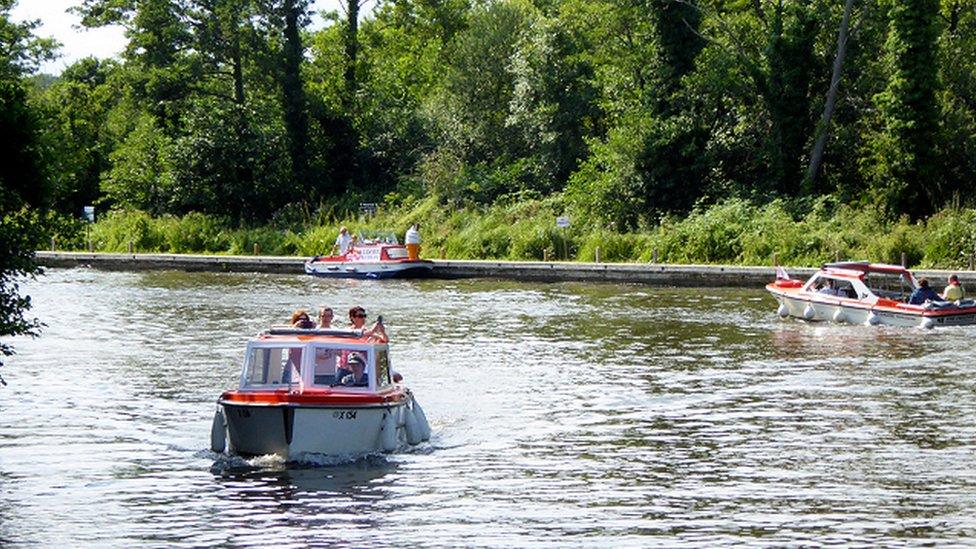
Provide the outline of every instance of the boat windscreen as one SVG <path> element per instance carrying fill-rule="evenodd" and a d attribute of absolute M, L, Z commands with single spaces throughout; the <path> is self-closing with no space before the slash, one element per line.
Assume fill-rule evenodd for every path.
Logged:
<path fill-rule="evenodd" d="M 243 386 L 276 386 L 297 384 L 300 378 L 300 369 L 303 349 L 300 345 L 293 347 L 253 347 L 246 360 L 243 381 Z"/>
<path fill-rule="evenodd" d="M 905 301 L 914 289 L 912 284 L 906 277 L 896 273 L 870 272 L 866 274 L 864 281 L 867 286 L 876 296 L 901 301 Z"/>

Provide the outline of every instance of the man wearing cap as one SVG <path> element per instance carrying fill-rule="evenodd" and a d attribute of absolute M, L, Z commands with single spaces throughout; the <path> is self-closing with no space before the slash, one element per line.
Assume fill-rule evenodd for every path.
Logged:
<path fill-rule="evenodd" d="M 365 361 L 361 354 L 357 353 L 351 353 L 348 358 L 345 369 L 339 369 L 336 373 L 336 378 L 339 379 L 341 384 L 345 386 L 364 387 L 368 385 L 368 377 L 365 371 L 366 366 Z"/>
<path fill-rule="evenodd" d="M 965 293 L 960 283 L 957 275 L 953 274 L 948 277 L 948 283 L 942 295 L 943 299 L 947 301 L 958 301 L 964 299 Z"/>

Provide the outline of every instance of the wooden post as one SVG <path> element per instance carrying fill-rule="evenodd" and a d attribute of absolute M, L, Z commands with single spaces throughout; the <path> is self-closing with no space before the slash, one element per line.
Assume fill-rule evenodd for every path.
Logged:
<path fill-rule="evenodd" d="M 835 251 L 834 257 L 834 261 L 836 262 L 840 262 L 840 253 L 839 251 Z"/>
<path fill-rule="evenodd" d="M 549 252 L 548 248 L 544 248 L 543 251 L 543 260 L 544 262 L 548 262 L 549 260 Z"/>
<path fill-rule="evenodd" d="M 131 254 L 133 253 L 133 241 L 131 240 L 129 240 L 127 244 L 128 253 Z"/>
<path fill-rule="evenodd" d="M 972 252 L 969 256 L 968 265 L 968 270 L 973 272 L 974 268 L 974 259 L 974 255 Z M 52 243 L 53 243 L 53 239 L 52 238 Z M 52 245 L 52 250 L 53 248 L 53 244 Z"/>
<path fill-rule="evenodd" d="M 652 263 L 658 263 L 658 249 L 654 248 L 652 252 Z"/>
<path fill-rule="evenodd" d="M 261 251 L 261 249 L 260 244 L 255 242 L 253 245 L 253 255 L 258 256 L 256 255 L 260 255 Z"/>
<path fill-rule="evenodd" d="M 56 240 L 54 236 L 53 235 L 50 239 L 50 247 L 51 251 L 56 251 Z"/>
<path fill-rule="evenodd" d="M 599 246 L 598 245 L 595 249 L 595 262 L 600 264 L 601 260 L 601 250 Z"/>
<path fill-rule="evenodd" d="M 772 262 L 774 267 L 779 265 L 778 260 L 778 254 L 777 252 L 773 252 L 772 257 Z"/>
<path fill-rule="evenodd" d="M 94 251 L 94 245 L 93 240 L 89 239 L 88 242 L 88 249 L 89 253 L 93 253 Z"/>
<path fill-rule="evenodd" d="M 901 256 L 901 266 L 907 268 L 907 253 L 902 251 Z"/>

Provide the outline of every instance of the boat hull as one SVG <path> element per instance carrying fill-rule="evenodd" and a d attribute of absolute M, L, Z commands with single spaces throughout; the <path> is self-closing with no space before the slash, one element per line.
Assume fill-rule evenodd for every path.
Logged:
<path fill-rule="evenodd" d="M 383 431 L 391 425 L 395 426 L 395 446 L 403 446 L 406 440 L 405 424 L 406 402 L 369 406 L 314 406 L 289 404 L 265 405 L 221 401 L 230 452 L 245 455 L 277 454 L 286 459 L 294 459 L 304 454 L 320 454 L 332 456 L 360 455 L 385 451 Z M 393 421 L 386 420 L 392 414 Z"/>
<path fill-rule="evenodd" d="M 433 267 L 433 262 L 422 260 L 416 261 L 378 262 L 328 262 L 322 261 L 305 263 L 305 270 L 307 274 L 321 277 L 336 278 L 380 279 L 397 278 L 423 278 L 431 275 Z"/>
<path fill-rule="evenodd" d="M 886 307 L 873 307 L 866 304 L 846 303 L 840 300 L 829 301 L 825 300 L 817 300 L 801 295 L 789 295 L 770 291 L 780 306 L 779 313 L 783 316 L 788 316 L 811 321 L 829 321 L 839 323 L 909 327 L 961 326 L 976 325 L 976 311 L 964 309 L 956 311 L 932 310 L 901 311 Z"/>

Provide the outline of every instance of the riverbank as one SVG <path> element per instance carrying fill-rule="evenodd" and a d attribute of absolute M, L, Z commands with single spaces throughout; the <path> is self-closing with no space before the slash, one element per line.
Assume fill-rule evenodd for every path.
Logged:
<path fill-rule="evenodd" d="M 484 261 L 476 260 L 435 260 L 432 277 L 446 279 L 469 278 L 489 278 L 543 282 L 562 282 L 569 281 L 630 283 L 663 286 L 707 287 L 760 287 L 776 277 L 774 268 L 761 266 L 686 265 L 668 264 Z M 58 268 L 87 267 L 108 270 L 168 270 L 228 272 L 253 272 L 304 275 L 303 265 L 306 258 L 287 256 L 233 256 L 211 255 L 88 253 L 37 251 L 37 262 L 44 267 Z M 938 281 L 944 280 L 951 271 L 933 270 L 917 270 L 915 276 L 925 276 Z M 790 275 L 802 279 L 808 277 L 815 270 L 811 268 L 789 268 Z M 976 271 L 957 272 L 965 285 L 976 284 Z"/>

